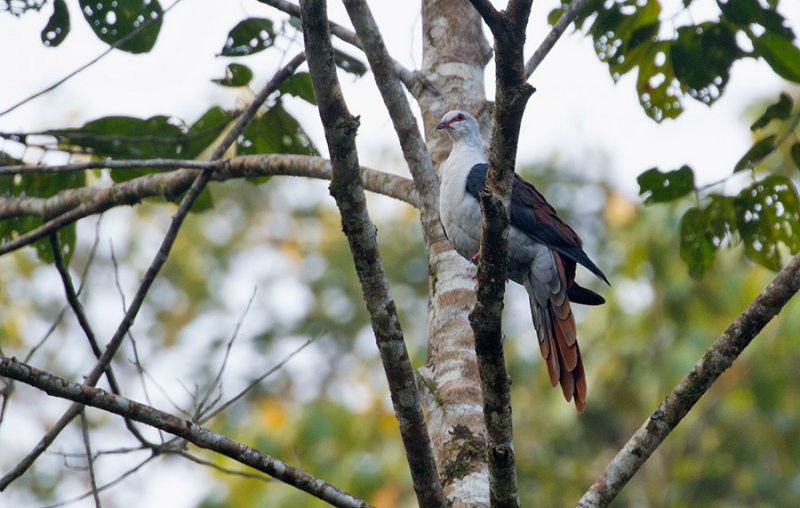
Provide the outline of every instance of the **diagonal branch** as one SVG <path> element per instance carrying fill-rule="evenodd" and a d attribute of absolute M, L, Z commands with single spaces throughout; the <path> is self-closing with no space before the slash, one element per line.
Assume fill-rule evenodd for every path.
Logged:
<path fill-rule="evenodd" d="M 345 0 L 344 4 L 363 46 L 378 87 L 388 111 L 399 140 L 403 154 L 413 177 L 420 199 L 421 219 L 427 244 L 436 233 L 431 228 L 441 229 L 438 218 L 438 196 L 439 180 L 410 106 L 403 89 L 394 77 L 391 57 L 385 45 L 379 29 L 365 0 Z"/>
<path fill-rule="evenodd" d="M 525 75 L 528 79 L 550 51 L 569 25 L 574 21 L 577 16 L 586 4 L 588 0 L 572 0 L 566 10 L 553 26 L 551 30 L 525 65 Z"/>
<path fill-rule="evenodd" d="M 136 317 L 156 277 L 166 262 L 182 225 L 194 203 L 212 176 L 213 170 L 205 169 L 199 173 L 191 172 L 191 184 L 182 199 L 159 248 L 144 275 L 130 306 L 91 372 L 85 377 L 85 383 L 90 386 L 95 385 L 106 370 L 122 344 Z M 83 407 L 80 403 L 75 403 L 65 412 L 54 426 L 42 437 L 33 450 L 0 479 L 0 491 L 4 490 L 8 485 L 25 473 L 61 432 L 80 412 Z M 212 156 L 221 157 L 250 121 L 261 104 L 279 85 L 281 81 L 273 78 L 239 118 L 227 135 L 214 151 Z M 0 255 L 13 241 L 13 240 L 0 247 Z M 286 66 L 298 65 L 297 57 Z M 278 75 L 284 79 L 290 75 L 279 71 Z M 70 215 L 74 210 L 56 218 L 56 220 Z M 54 228 L 50 231 L 43 232 L 43 236 L 59 228 Z"/>
<path fill-rule="evenodd" d="M 436 93 L 431 84 L 426 81 L 419 73 L 410 70 L 406 68 L 398 62 L 392 59 L 391 64 L 392 69 L 398 79 L 402 82 L 412 95 L 417 96 L 424 89 L 430 90 Z M 332 21 L 329 21 L 329 27 L 331 34 L 343 41 L 359 49 L 363 49 L 362 42 L 356 34 L 344 27 Z M 299 6 L 286 0 L 257 0 L 260 2 L 269 5 L 274 8 L 298 19 L 301 17 L 301 11 Z"/>
<path fill-rule="evenodd" d="M 76 291 L 68 268 L 61 251 L 57 234 L 53 232 L 50 236 L 51 249 L 53 253 L 54 264 L 61 278 L 67 301 L 87 339 L 95 358 L 99 359 L 102 353 L 95 334 L 90 324 Z M 125 426 L 137 440 L 144 445 L 152 448 L 154 445 L 147 440 L 139 431 L 130 419 L 125 419 Z M 113 370 L 110 365 L 105 373 L 108 384 L 112 392 L 117 395 L 122 394 Z"/>
<path fill-rule="evenodd" d="M 377 243 L 375 226 L 371 223 L 366 206 L 366 200 L 359 173 L 358 155 L 355 144 L 358 122 L 347 109 L 336 74 L 324 0 L 306 0 L 301 4 L 304 41 L 307 49 L 309 69 L 331 157 L 332 175 L 330 190 L 341 212 L 343 230 L 348 240 L 390 390 L 392 402 L 405 448 L 414 487 L 420 507 L 442 507 L 446 505 L 421 407 L 420 397 L 393 299 L 390 292 Z"/>
<path fill-rule="evenodd" d="M 634 434 L 613 459 L 577 504 L 581 507 L 604 507 L 610 503 L 656 449 L 723 372 L 730 367 L 737 358 L 766 325 L 800 289 L 800 255 L 796 255 L 776 277 L 717 339 L 689 372 Z"/>
<path fill-rule="evenodd" d="M 79 407 L 89 406 L 132 419 L 174 435 L 201 447 L 224 455 L 304 491 L 335 506 L 365 508 L 369 504 L 302 470 L 210 430 L 157 409 L 86 384 L 79 384 L 8 357 L 0 356 L 0 375 L 7 377 L 40 389 L 50 395 L 73 401 Z"/>

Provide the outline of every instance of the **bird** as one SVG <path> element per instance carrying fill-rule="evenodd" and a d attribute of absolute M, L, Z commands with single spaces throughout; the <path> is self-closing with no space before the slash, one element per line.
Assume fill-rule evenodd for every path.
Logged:
<path fill-rule="evenodd" d="M 598 305 L 606 302 L 602 296 L 577 284 L 575 280 L 576 267 L 579 263 L 609 285 L 607 277 L 585 252 L 579 235 L 560 218 L 536 187 L 514 173 L 510 206 L 510 225 L 508 239 L 508 278 L 524 287 L 528 294 L 531 313 L 541 353 L 547 366 L 550 382 L 555 388 L 559 383 L 566 401 L 573 400 L 580 414 L 585 408 L 587 390 L 586 377 L 578 343 L 575 319 L 570 304 Z M 448 240 L 461 256 L 474 261 L 480 256 L 481 214 L 479 195 L 485 184 L 488 166 L 477 120 L 466 111 L 452 110 L 445 114 L 435 128 L 445 132 L 452 141 L 451 153 L 440 167 L 441 182 L 439 203 L 441 220 Z"/>

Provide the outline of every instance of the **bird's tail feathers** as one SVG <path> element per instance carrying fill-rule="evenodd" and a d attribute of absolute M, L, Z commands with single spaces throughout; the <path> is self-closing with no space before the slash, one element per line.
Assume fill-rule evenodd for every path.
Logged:
<path fill-rule="evenodd" d="M 529 296 L 531 311 L 539 342 L 540 351 L 546 363 L 550 380 L 553 386 L 560 385 L 566 401 L 574 400 L 578 411 L 582 412 L 585 405 L 587 389 L 585 375 L 577 339 L 576 323 L 571 308 L 566 288 L 567 282 L 564 271 L 564 267 L 558 254 L 552 256 L 555 270 L 547 281 L 537 279 L 537 272 L 540 276 L 547 272 L 531 270 L 531 277 L 524 284 Z"/>

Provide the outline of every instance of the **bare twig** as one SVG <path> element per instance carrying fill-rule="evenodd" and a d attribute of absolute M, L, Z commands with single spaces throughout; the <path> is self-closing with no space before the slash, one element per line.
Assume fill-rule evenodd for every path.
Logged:
<path fill-rule="evenodd" d="M 416 121 L 403 89 L 394 77 L 391 58 L 382 38 L 381 33 L 365 1 L 361 0 L 345 0 L 345 6 L 361 41 L 377 84 L 400 142 L 404 157 L 412 174 L 420 199 L 420 207 L 422 214 L 422 221 L 426 237 L 430 236 L 431 220 L 438 220 L 438 191 L 439 181 Z"/>
<path fill-rule="evenodd" d="M 138 464 L 119 475 L 118 477 L 104 484 L 97 487 L 97 492 L 102 492 L 115 486 L 127 478 L 140 470 L 154 459 L 157 455 L 151 455 Z M 72 498 L 59 501 L 59 502 L 44 506 L 41 508 L 56 508 L 74 503 L 92 496 L 93 493 L 91 491 Z"/>
<path fill-rule="evenodd" d="M 574 20 L 586 4 L 588 0 L 572 0 L 566 10 L 562 15 L 525 65 L 525 75 L 528 79 L 544 59 L 567 28 Z"/>
<path fill-rule="evenodd" d="M 137 402 L 85 384 L 76 383 L 4 356 L 0 356 L 0 375 L 11 378 L 42 390 L 50 395 L 74 401 L 76 406 L 92 406 L 157 428 L 186 440 L 200 447 L 214 451 L 254 468 L 336 506 L 361 508 L 370 506 L 365 502 L 304 471 L 235 441 L 185 420 Z"/>
<path fill-rule="evenodd" d="M 226 344 L 224 356 L 216 375 L 214 379 L 206 391 L 205 395 L 199 400 L 195 408 L 193 420 L 197 422 L 206 410 L 206 405 L 211 397 L 212 393 L 221 388 L 222 377 L 224 373 L 231 350 L 241 328 L 242 323 L 249 312 L 256 295 L 257 289 L 255 286 L 240 318 L 237 322 L 233 331 L 229 339 Z M 217 402 L 218 398 L 212 401 L 212 405 Z"/>
<path fill-rule="evenodd" d="M 54 263 L 61 279 L 67 301 L 87 339 L 93 354 L 98 360 L 102 353 L 94 332 L 89 322 L 83 307 L 75 290 L 71 275 L 62 254 L 57 233 L 51 233 L 50 238 L 51 250 L 53 254 Z M 121 391 L 112 368 L 110 364 L 105 373 L 106 378 L 113 393 L 121 396 Z M 131 434 L 145 446 L 153 445 L 143 436 L 132 422 L 126 419 L 125 424 Z"/>
<path fill-rule="evenodd" d="M 423 88 L 436 93 L 435 89 L 418 73 L 405 68 L 402 64 L 392 59 L 391 64 L 393 71 L 413 96 L 417 96 Z M 363 50 L 362 44 L 359 38 L 356 34 L 344 27 L 334 22 L 329 21 L 329 28 L 331 33 L 341 40 L 355 47 Z M 286 0 L 257 0 L 298 19 L 301 17 L 299 6 Z"/>
<path fill-rule="evenodd" d="M 182 199 L 158 250 L 143 277 L 129 308 L 93 369 L 86 377 L 86 384 L 92 386 L 97 383 L 102 374 L 107 369 L 131 327 L 156 277 L 167 260 L 183 222 L 200 194 L 212 176 L 213 170 L 205 169 L 199 173 L 193 172 L 187 177 L 191 183 Z M 262 103 L 291 73 L 286 72 L 287 69 L 295 69 L 303 59 L 296 57 L 275 75 L 281 79 L 271 79 L 233 126 L 226 136 L 215 149 L 212 156 L 221 157 L 244 129 Z M 75 402 L 37 444 L 33 450 L 0 479 L 0 491 L 4 490 L 8 485 L 23 474 L 47 448 L 63 429 L 82 409 L 81 404 Z M 51 220 L 48 224 L 68 224 L 75 209 Z M 48 234 L 62 226 L 58 226 L 41 234 Z M 3 247 L 8 247 L 13 241 L 8 243 Z"/>
<path fill-rule="evenodd" d="M 250 382 L 245 388 L 209 413 L 196 420 L 199 423 L 204 423 L 215 417 L 244 396 L 251 390 L 265 379 L 279 370 L 295 356 L 308 346 L 314 342 L 317 338 L 313 338 L 308 340 L 288 355 L 284 359 Z"/>
<path fill-rule="evenodd" d="M 716 340 L 689 372 L 634 434 L 612 460 L 577 505 L 583 508 L 608 506 L 611 502 L 655 450 L 724 371 L 729 368 L 742 352 L 767 324 L 800 289 L 800 255 L 796 255 L 775 278 Z"/>
<path fill-rule="evenodd" d="M 54 83 L 39 91 L 31 95 L 0 112 L 0 117 L 15 110 L 25 104 L 52 91 L 67 81 L 90 67 L 119 47 L 132 39 L 142 31 L 150 26 L 154 23 L 163 21 L 164 15 L 174 7 L 182 0 L 175 0 L 170 6 L 163 10 L 162 15 L 155 18 L 147 18 L 144 22 L 129 33 L 112 44 L 105 50 L 97 56 L 68 74 Z"/>
<path fill-rule="evenodd" d="M 84 443 L 85 453 L 90 479 L 91 491 L 96 508 L 101 508 L 102 505 L 99 497 L 99 493 L 97 485 L 94 464 L 94 458 L 91 449 L 91 445 L 89 433 L 89 425 L 85 409 L 81 411 L 81 422 L 82 438 Z"/>
<path fill-rule="evenodd" d="M 394 303 L 392 299 L 376 240 L 376 229 L 369 219 L 364 191 L 361 180 L 355 139 L 359 121 L 351 115 L 344 101 L 336 74 L 324 0 L 305 0 L 302 4 L 303 35 L 309 58 L 308 64 L 322 122 L 331 156 L 332 168 L 331 192 L 341 213 L 343 231 L 347 237 L 389 386 L 394 409 L 410 468 L 413 483 L 420 506 L 427 507 L 446 505 L 422 412 L 419 394 Z"/>

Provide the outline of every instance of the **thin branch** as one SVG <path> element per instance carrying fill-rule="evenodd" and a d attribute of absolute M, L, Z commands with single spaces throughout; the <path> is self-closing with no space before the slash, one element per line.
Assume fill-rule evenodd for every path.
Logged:
<path fill-rule="evenodd" d="M 308 64 L 332 163 L 332 176 L 330 191 L 340 210 L 343 230 L 348 241 L 388 382 L 394 410 L 399 426 L 418 502 L 423 507 L 444 507 L 446 503 L 433 455 L 429 436 L 422 412 L 420 398 L 395 305 L 393 301 L 377 244 L 376 229 L 369 218 L 364 191 L 361 180 L 355 140 L 359 121 L 351 115 L 343 99 L 335 68 L 324 0 L 305 0 L 302 4 L 303 35 L 309 58 Z"/>
<path fill-rule="evenodd" d="M 185 192 L 197 174 L 197 170 L 183 169 L 171 172 L 146 175 L 102 189 L 88 188 L 63 190 L 51 198 L 24 197 L 0 198 L 0 219 L 25 215 L 31 215 L 43 218 L 55 217 L 42 225 L 0 245 L 0 255 L 13 251 L 38 240 L 58 229 L 87 216 L 103 212 L 113 207 L 136 204 L 149 197 L 173 197 Z M 272 154 L 243 156 L 215 161 L 208 161 L 199 167 L 210 170 L 215 169 L 211 177 L 216 181 L 270 175 L 300 176 L 323 179 L 330 179 L 331 172 L 330 161 L 317 157 Z M 418 206 L 417 194 L 411 181 L 402 177 L 362 167 L 362 176 L 365 188 Z M 130 162 L 145 163 L 149 161 L 109 161 L 93 163 L 95 167 L 124 168 Z M 182 167 L 183 161 L 162 161 L 164 167 Z M 55 168 L 69 167 L 73 165 L 63 165 Z"/>
<path fill-rule="evenodd" d="M 206 410 L 206 405 L 217 388 L 221 388 L 222 379 L 233 345 L 239 334 L 241 326 L 249 312 L 257 292 L 257 288 L 255 286 L 241 316 L 237 322 L 226 344 L 224 356 L 216 375 L 203 397 L 199 401 L 194 412 L 193 420 L 197 421 Z M 212 403 L 213 406 L 219 399 L 218 396 Z"/>
<path fill-rule="evenodd" d="M 93 369 L 86 377 L 86 384 L 92 386 L 97 383 L 110 364 L 131 327 L 156 277 L 167 260 L 182 225 L 197 198 L 203 190 L 213 174 L 212 169 L 204 169 L 199 173 L 192 171 L 188 177 L 190 184 L 175 213 L 159 248 L 142 279 L 129 308 Z M 282 80 L 292 74 L 285 71 L 290 68 L 296 68 L 299 64 L 298 57 L 294 58 L 269 81 L 213 152 L 212 156 L 221 157 L 244 129 L 268 95 L 278 87 Z M 0 479 L 0 492 L 23 474 L 47 448 L 69 422 L 77 416 L 83 407 L 77 403 L 71 406 L 37 444 L 32 451 Z M 42 234 L 48 234 L 69 222 L 73 215 L 80 215 L 73 210 L 51 220 L 46 224 L 64 224 Z M 0 248 L 0 254 L 11 244 L 13 240 Z M 23 237 L 34 232 L 30 232 L 17 238 Z"/>
<path fill-rule="evenodd" d="M 423 88 L 435 94 L 438 93 L 434 87 L 418 73 L 408 69 L 395 60 L 391 60 L 391 66 L 393 71 L 398 78 L 414 96 L 418 96 Z M 340 25 L 329 20 L 329 27 L 331 34 L 343 41 L 359 49 L 364 49 L 361 41 L 355 33 Z M 299 6 L 285 0 L 257 0 L 261 2 L 300 20 L 301 12 Z"/>
<path fill-rule="evenodd" d="M 395 78 L 392 68 L 392 60 L 382 38 L 380 30 L 364 0 L 344 0 L 345 7 L 361 41 L 380 92 L 399 139 L 403 154 L 411 172 L 420 198 L 423 225 L 427 237 L 429 236 L 430 222 L 434 220 L 438 221 L 438 194 L 439 180 L 414 116 L 403 89 Z"/>
<path fill-rule="evenodd" d="M 174 435 L 201 447 L 224 455 L 304 491 L 335 506 L 364 508 L 370 505 L 355 497 L 302 470 L 200 426 L 151 407 L 86 384 L 80 384 L 20 362 L 13 358 L 0 356 L 0 374 L 45 391 L 49 395 L 74 401 L 78 407 L 89 406 L 132 419 Z"/>
<path fill-rule="evenodd" d="M 91 449 L 88 420 L 84 409 L 81 413 L 81 423 L 82 437 L 84 444 L 85 452 L 90 479 L 92 497 L 96 508 L 100 508 L 102 505 L 99 497 L 99 493 L 97 485 L 94 464 L 94 458 Z"/>
<path fill-rule="evenodd" d="M 93 354 L 98 360 L 102 353 L 94 332 L 88 320 L 82 304 L 79 299 L 61 251 L 57 233 L 52 233 L 49 237 L 55 266 L 61 279 L 67 301 L 87 339 Z M 121 391 L 112 368 L 110 364 L 105 373 L 111 392 L 121 396 Z M 139 431 L 131 421 L 126 419 L 125 424 L 129 431 L 139 442 L 146 446 L 153 446 Z"/>
<path fill-rule="evenodd" d="M 226 468 L 215 463 L 201 458 L 186 452 L 175 452 L 175 454 L 187 459 L 200 465 L 206 466 L 219 472 L 230 475 L 267 482 L 273 481 L 271 477 L 260 474 Z"/>
<path fill-rule="evenodd" d="M 119 47 L 134 38 L 142 31 L 157 22 L 162 22 L 165 14 L 183 0 L 175 0 L 170 6 L 163 10 L 162 15 L 154 18 L 148 18 L 144 22 L 129 33 L 112 44 L 105 50 L 97 56 L 47 87 L 31 95 L 0 112 L 1 117 L 15 110 L 25 104 L 52 91 L 67 81 L 90 67 Z"/>
<path fill-rule="evenodd" d="M 800 289 L 800 255 L 796 255 L 775 278 L 716 340 L 689 372 L 634 434 L 613 459 L 577 504 L 582 508 L 608 506 L 611 502 L 644 463 L 723 372 L 728 369 L 750 343 L 766 325 Z"/>
<path fill-rule="evenodd" d="M 195 421 L 201 424 L 208 421 L 224 411 L 230 406 L 242 398 L 265 379 L 279 370 L 304 349 L 318 339 L 316 337 L 308 340 L 288 355 L 281 361 L 253 380 L 244 388 L 238 393 L 206 415 Z"/>
<path fill-rule="evenodd" d="M 575 19 L 586 4 L 588 0 L 572 0 L 566 10 L 562 15 L 525 65 L 525 75 L 528 79 L 544 59 L 567 28 Z"/>

